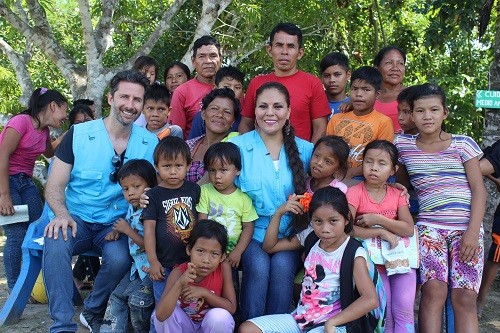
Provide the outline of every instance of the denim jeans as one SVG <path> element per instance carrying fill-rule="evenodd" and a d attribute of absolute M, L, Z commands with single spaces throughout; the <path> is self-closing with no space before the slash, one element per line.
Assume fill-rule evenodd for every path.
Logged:
<path fill-rule="evenodd" d="M 30 223 L 36 221 L 41 215 L 43 208 L 43 203 L 38 190 L 31 177 L 23 173 L 20 173 L 9 177 L 9 185 L 11 198 L 13 205 L 28 205 L 29 217 L 29 221 L 5 225 L 3 227 L 6 237 L 6 241 L 4 249 L 4 263 L 7 282 L 9 290 L 12 290 L 20 273 L 22 254 L 21 246 Z"/>
<path fill-rule="evenodd" d="M 133 332 L 140 333 L 148 333 L 150 330 L 150 318 L 155 306 L 152 283 L 147 275 L 142 281 L 137 273 L 134 276 L 134 280 L 130 281 L 130 271 L 125 274 L 121 281 L 112 293 L 109 299 L 103 323 L 100 330 L 101 333 L 117 332 L 117 333 L 130 331 L 128 330 L 129 315 L 130 313 L 130 320 Z"/>
<path fill-rule="evenodd" d="M 161 297 L 166 286 L 166 283 L 171 272 L 172 272 L 172 268 L 164 268 L 164 279 L 161 281 L 152 281 L 154 293 L 154 298 L 156 303 L 158 303 L 161 298 Z"/>
<path fill-rule="evenodd" d="M 261 248 L 262 244 L 253 239 L 252 240 L 242 255 L 242 271 L 243 271 L 241 291 L 241 312 L 242 320 L 246 320 L 264 315 L 272 314 L 289 313 L 292 301 L 294 277 L 297 271 L 300 261 L 300 251 L 283 251 L 272 254 L 268 254 Z"/>
<path fill-rule="evenodd" d="M 87 223 L 76 216 L 72 216 L 77 224 L 77 230 L 76 237 L 72 237 L 70 228 L 68 232 L 68 240 L 64 241 L 61 230 L 56 240 L 45 237 L 42 264 L 43 275 L 48 297 L 50 314 L 53 322 L 49 332 L 76 331 L 78 326 L 72 320 L 74 309 L 72 301 L 73 291 L 73 284 L 71 262 L 72 256 L 90 251 L 95 251 L 102 256 L 102 265 L 94 283 L 94 289 L 84 302 L 84 309 L 96 315 L 104 315 L 108 300 L 112 292 L 132 265 L 129 252 L 127 235 L 121 235 L 117 241 L 107 241 L 103 238 L 112 230 L 112 224 Z"/>

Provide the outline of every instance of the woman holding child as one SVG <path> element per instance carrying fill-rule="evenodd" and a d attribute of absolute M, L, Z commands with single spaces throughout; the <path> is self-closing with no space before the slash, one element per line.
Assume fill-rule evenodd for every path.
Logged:
<path fill-rule="evenodd" d="M 186 141 L 190 149 L 192 158 L 192 162 L 185 180 L 196 182 L 200 181 L 205 173 L 205 167 L 203 161 L 204 156 L 207 150 L 212 144 L 225 141 L 239 133 L 235 132 L 230 132 L 231 126 L 239 116 L 240 112 L 240 103 L 236 98 L 233 91 L 227 88 L 213 90 L 202 99 L 202 106 L 201 115 L 206 128 L 206 133 L 198 137 Z M 202 182 L 207 183 L 208 181 Z"/>
<path fill-rule="evenodd" d="M 255 222 L 255 228 L 253 238 L 243 254 L 242 259 L 243 277 L 241 291 L 241 319 L 245 320 L 266 314 L 288 313 L 291 304 L 294 276 L 300 263 L 299 251 L 285 251 L 269 254 L 262 250 L 262 244 L 266 230 L 276 209 L 287 200 L 290 195 L 305 192 L 306 171 L 313 148 L 312 144 L 294 136 L 294 130 L 290 123 L 290 97 L 286 88 L 280 83 L 270 82 L 262 85 L 256 92 L 255 118 L 257 126 L 255 130 L 231 139 L 240 149 L 242 160 L 242 170 L 236 181 L 237 186 L 251 197 L 259 218 Z M 285 214 L 281 220 L 279 230 L 279 238 L 287 237 L 305 228 L 308 223 L 301 219 L 292 219 L 291 214 Z"/>

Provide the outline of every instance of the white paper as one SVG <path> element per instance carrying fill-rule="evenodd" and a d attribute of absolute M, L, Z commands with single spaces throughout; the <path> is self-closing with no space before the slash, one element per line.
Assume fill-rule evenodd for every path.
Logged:
<path fill-rule="evenodd" d="M 5 216 L 1 215 L 0 216 L 0 225 L 4 225 L 21 222 L 29 222 L 28 205 L 17 205 L 13 207 L 15 211 L 14 215 Z"/>

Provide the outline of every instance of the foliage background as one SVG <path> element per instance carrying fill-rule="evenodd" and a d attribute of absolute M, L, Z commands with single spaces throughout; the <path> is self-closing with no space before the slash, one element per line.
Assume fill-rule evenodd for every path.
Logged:
<path fill-rule="evenodd" d="M 349 56 L 352 69 L 365 65 L 371 65 L 374 56 L 380 48 L 386 45 L 396 45 L 406 50 L 408 59 L 405 86 L 430 81 L 443 85 L 448 95 L 448 105 L 452 114 L 447 123 L 449 132 L 468 134 L 480 142 L 482 138 L 484 111 L 473 106 L 476 89 L 487 89 L 489 67 L 493 58 L 493 29 L 489 29 L 482 39 L 478 40 L 477 23 L 481 5 L 480 1 L 436 0 L 431 1 L 419 0 L 288 0 L 282 1 L 242 0 L 232 2 L 219 18 L 211 32 L 222 44 L 225 64 L 236 65 L 246 73 L 247 82 L 255 75 L 272 71 L 272 65 L 264 49 L 270 29 L 279 21 L 292 21 L 304 30 L 305 56 L 298 64 L 301 69 L 318 75 L 318 63 L 325 54 L 334 51 L 342 51 Z M 106 66 L 113 67 L 125 62 L 145 41 L 172 1 L 144 0 L 122 0 L 113 18 L 116 27 L 113 36 L 113 45 L 102 60 Z M 163 82 L 163 70 L 166 64 L 183 57 L 192 39 L 201 11 L 201 0 L 188 0 L 174 19 L 170 30 L 161 37 L 150 54 L 161 63 L 159 78 Z M 76 0 L 44 0 L 40 2 L 45 10 L 53 32 L 62 45 L 78 64 L 85 65 L 85 57 L 82 28 Z M 29 69 L 34 85 L 57 88 L 70 97 L 70 91 L 64 78 L 51 61 L 38 50 L 27 45 L 25 39 L 0 16 L 0 36 L 19 52 L 24 52 L 30 56 Z M 0 114 L 11 114 L 19 112 L 22 108 L 18 100 L 21 93 L 14 71 L 6 56 L 2 53 L 0 57 Z M 101 13 L 101 1 L 89 0 L 92 14 L 96 21 Z"/>

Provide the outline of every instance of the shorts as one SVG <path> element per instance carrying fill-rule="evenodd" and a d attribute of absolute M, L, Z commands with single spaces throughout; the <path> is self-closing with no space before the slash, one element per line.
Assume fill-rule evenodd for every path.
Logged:
<path fill-rule="evenodd" d="M 489 250 L 488 259 L 489 261 L 497 263 L 500 263 L 500 216 L 496 215 L 495 215 L 493 220 L 492 229 L 492 242 Z"/>
<path fill-rule="evenodd" d="M 283 332 L 292 333 L 300 333 L 304 332 L 313 333 L 324 333 L 324 326 L 317 327 L 307 330 L 302 331 L 297 324 L 294 318 L 291 314 L 276 314 L 274 315 L 268 315 L 255 318 L 248 320 L 257 326 L 263 333 L 279 333 Z M 345 326 L 336 327 L 336 333 L 347 333 Z"/>
<path fill-rule="evenodd" d="M 439 229 L 422 225 L 417 225 L 418 230 L 420 253 L 420 274 L 422 285 L 433 278 L 446 283 L 452 288 L 457 289 L 465 289 L 472 290 L 478 293 L 481 281 L 484 263 L 484 249 L 483 236 L 484 232 L 481 228 L 479 235 L 479 253 L 468 263 L 461 262 L 459 258 L 460 241 L 466 230 L 451 230 Z"/>

